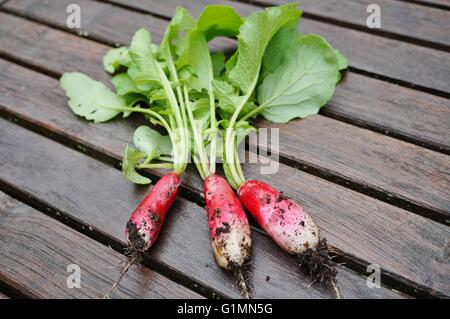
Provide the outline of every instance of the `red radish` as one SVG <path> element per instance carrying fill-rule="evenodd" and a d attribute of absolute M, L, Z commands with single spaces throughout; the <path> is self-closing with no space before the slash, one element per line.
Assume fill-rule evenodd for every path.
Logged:
<path fill-rule="evenodd" d="M 279 246 L 289 253 L 297 256 L 302 270 L 313 278 L 315 282 L 323 282 L 330 283 L 335 290 L 337 297 L 340 298 L 339 292 L 335 283 L 335 277 L 337 273 L 334 264 L 329 255 L 325 239 L 320 240 L 320 233 L 319 229 L 311 217 L 296 203 L 277 190 L 265 183 L 257 180 L 249 180 L 240 185 L 238 193 L 241 202 L 256 221 Z"/>
<path fill-rule="evenodd" d="M 171 172 L 162 177 L 154 186 L 145 198 L 141 202 L 133 212 L 126 226 L 126 235 L 128 244 L 131 250 L 141 252 L 150 248 L 156 240 L 158 236 L 165 219 L 166 214 L 176 197 L 181 183 L 180 178 L 175 172 Z"/>
<path fill-rule="evenodd" d="M 204 191 L 211 239 L 214 256 L 219 266 L 225 269 L 235 272 L 238 278 L 240 287 L 243 294 L 246 298 L 250 298 L 245 276 L 244 277 L 243 271 L 250 258 L 251 252 L 251 240 L 249 223 L 241 204 L 228 183 L 223 177 L 215 174 L 211 174 L 205 178 L 204 185 Z"/>
<path fill-rule="evenodd" d="M 122 268 L 118 279 L 104 296 L 103 298 L 108 298 L 110 294 L 117 286 L 122 278 L 128 270 L 130 266 L 139 261 L 142 253 L 151 247 L 155 242 L 159 234 L 165 220 L 166 214 L 177 196 L 181 182 L 179 175 L 175 172 L 171 172 L 162 177 L 153 187 L 132 213 L 126 226 L 126 236 L 128 244 L 127 254 L 128 260 Z"/>

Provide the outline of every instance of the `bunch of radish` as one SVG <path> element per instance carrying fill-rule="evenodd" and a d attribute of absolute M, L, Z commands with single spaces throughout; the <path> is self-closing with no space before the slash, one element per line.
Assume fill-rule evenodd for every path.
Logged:
<path fill-rule="evenodd" d="M 138 184 L 150 184 L 150 179 L 140 173 L 140 169 L 170 169 L 167 173 L 157 182 L 131 215 L 126 225 L 128 263 L 123 266 L 119 278 L 104 296 L 108 298 L 131 265 L 139 261 L 142 254 L 154 244 L 161 230 L 168 212 L 178 193 L 183 173 L 191 158 L 204 182 L 204 193 L 213 255 L 218 265 L 235 274 L 243 297 L 250 298 L 248 266 L 251 256 L 251 237 L 250 226 L 244 208 L 267 234 L 285 251 L 297 256 L 301 269 L 317 282 L 330 283 L 338 291 L 335 284 L 336 271 L 328 252 L 326 243 L 313 219 L 299 205 L 279 191 L 261 181 L 245 179 L 237 151 L 238 145 L 253 128 L 250 121 L 260 115 L 271 121 L 284 122 L 314 114 L 330 99 L 347 63 L 345 57 L 320 36 L 302 34 L 297 29 L 301 13 L 293 3 L 256 12 L 243 19 L 231 7 L 214 5 L 206 7 L 196 20 L 184 9 L 178 8 L 159 45 L 152 43 L 150 31 L 139 29 L 134 36 L 130 46 L 112 49 L 105 55 L 103 62 L 105 70 L 113 74 L 112 82 L 117 92 L 81 73 L 65 73 L 61 79 L 61 85 L 69 98 L 69 105 L 76 114 L 94 122 L 105 122 L 121 114 L 126 117 L 133 113 L 141 113 L 157 130 L 148 126 L 137 127 L 134 136 L 134 147 L 126 146 L 121 170 L 129 180 Z M 228 58 L 222 53 L 211 53 L 207 43 L 217 36 L 237 38 L 237 50 Z M 225 179 L 215 171 L 218 159 L 222 160 Z"/>

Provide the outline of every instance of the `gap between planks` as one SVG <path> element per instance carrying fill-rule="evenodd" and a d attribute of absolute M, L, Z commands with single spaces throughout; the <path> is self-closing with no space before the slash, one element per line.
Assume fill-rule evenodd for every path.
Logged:
<path fill-rule="evenodd" d="M 442 0 L 441 1 L 437 0 L 428 1 L 416 0 L 396 0 L 396 1 L 408 3 L 411 3 L 419 5 L 426 7 L 428 7 L 445 10 L 450 11 L 450 2 L 445 2 Z"/>

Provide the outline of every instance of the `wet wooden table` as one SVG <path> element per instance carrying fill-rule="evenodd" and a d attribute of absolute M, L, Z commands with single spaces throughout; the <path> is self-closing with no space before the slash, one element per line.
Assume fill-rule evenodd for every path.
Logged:
<path fill-rule="evenodd" d="M 261 177 L 300 203 L 315 218 L 343 266 L 339 268 L 338 283 L 344 298 L 450 297 L 450 0 L 399 1 L 380 0 L 381 29 L 368 29 L 366 25 L 368 0 L 303 0 L 300 8 L 305 11 L 300 25 L 303 32 L 321 34 L 348 57 L 350 68 L 332 100 L 318 115 L 278 126 L 259 121 L 259 126 L 281 127 L 280 172 Z M 0 14 L 0 297 L 65 298 L 100 298 L 118 276 L 118 264 L 124 260 L 124 226 L 129 214 L 149 188 L 131 185 L 121 174 L 119 166 L 125 144 L 130 142 L 137 123 L 134 118 L 97 125 L 78 119 L 69 109 L 57 80 L 63 72 L 78 70 L 106 83 L 110 79 L 101 66 L 101 58 L 111 46 L 128 43 L 133 33 L 140 27 L 148 27 L 157 43 L 177 5 L 183 5 L 196 16 L 207 3 L 229 4 L 244 16 L 269 4 L 281 4 L 281 0 L 251 2 L 194 0 L 132 0 L 76 0 L 81 9 L 81 31 L 66 28 L 66 8 L 73 0 L 11 0 L 1 2 Z M 171 211 L 159 241 L 145 257 L 141 266 L 131 269 L 112 298 L 164 298 L 241 297 L 233 278 L 217 267 L 212 257 L 200 181 L 191 167 L 183 180 L 182 192 Z M 299 274 L 294 259 L 282 251 L 255 227 L 253 233 L 253 293 L 255 298 L 334 298 L 333 290 L 314 286 Z M 378 266 L 381 271 L 381 288 L 370 288 L 366 280 Z M 80 288 L 70 288 L 71 274 L 80 266 Z M 227 49 L 235 43 L 223 40 L 214 42 L 216 49 Z M 248 177 L 259 175 L 258 166 L 244 166 Z M 149 170 L 148 175 L 156 180 L 160 173 Z"/>

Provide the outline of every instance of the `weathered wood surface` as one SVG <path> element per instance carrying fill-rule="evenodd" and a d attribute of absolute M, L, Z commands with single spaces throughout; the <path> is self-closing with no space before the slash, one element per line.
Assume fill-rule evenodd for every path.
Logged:
<path fill-rule="evenodd" d="M 428 282 L 433 282 L 432 286 L 444 287 L 448 276 L 441 252 L 445 244 L 445 239 L 450 237 L 450 229 L 421 217 L 320 179 L 282 164 L 279 171 L 274 177 L 262 176 L 275 186 L 286 191 L 294 198 L 300 201 L 317 220 L 332 244 L 346 253 L 369 262 L 377 262 L 385 269 L 424 285 Z M 76 118 L 65 104 L 66 100 L 56 80 L 1 60 L 0 65 L 5 71 L 0 78 L 5 84 L 5 89 L 9 94 L 0 99 L 0 108 L 25 122 L 41 128 L 54 137 L 61 136 L 85 147 L 107 153 L 111 157 L 120 162 L 125 144 L 130 142 L 136 123 L 120 120 L 99 125 L 91 124 Z M 202 185 L 194 170 L 188 170 L 184 185 L 192 192 L 201 193 Z M 246 165 L 245 171 L 250 179 L 260 176 L 258 166 Z M 45 93 L 25 99 L 20 92 L 32 90 Z M 404 223 L 414 225 L 412 234 L 402 228 Z M 430 258 L 442 266 L 439 267 L 429 264 Z M 424 240 L 419 240 L 424 237 L 433 242 L 433 248 Z M 386 254 L 387 249 L 393 254 Z M 42 111 L 36 113 L 36 108 Z"/>
<path fill-rule="evenodd" d="M 121 172 L 89 157 L 4 120 L 0 118 L 1 150 L 0 160 L 1 180 L 23 196 L 38 199 L 45 205 L 72 219 L 82 223 L 96 232 L 104 234 L 116 241 L 124 244 L 124 227 L 131 211 L 147 191 L 148 187 L 137 187 L 123 178 Z M 226 296 L 239 297 L 238 290 L 231 276 L 218 268 L 213 259 L 210 245 L 206 215 L 203 208 L 182 198 L 178 198 L 168 216 L 163 233 L 149 254 L 151 258 L 175 273 L 181 274 Z M 266 236 L 253 231 L 253 259 L 251 270 L 253 277 L 255 297 L 280 298 L 333 298 L 332 289 L 309 287 L 310 282 L 299 275 L 295 260 L 275 246 Z M 345 297 L 353 298 L 402 297 L 386 289 L 371 289 L 367 287 L 365 279 L 341 268 L 338 277 L 339 285 Z M 270 276 L 271 280 L 266 282 L 266 276 Z"/>
<path fill-rule="evenodd" d="M 449 164 L 446 156 L 378 134 L 333 120 L 318 116 L 302 121 L 292 121 L 289 125 L 280 126 L 287 129 L 283 132 L 286 139 L 281 139 L 280 149 L 283 156 L 302 164 L 307 164 L 324 172 L 357 184 L 364 191 L 363 185 L 369 186 L 371 191 L 387 193 L 395 200 L 406 201 L 405 206 L 409 203 L 418 212 L 423 207 L 424 213 L 445 222 L 449 212 L 449 200 L 447 193 L 450 177 L 447 173 Z M 4 45 L 20 59 L 56 74 L 76 70 L 85 72 L 97 79 L 108 81 L 108 75 L 103 71 L 100 60 L 109 47 L 55 30 L 12 16 L 0 13 L 2 27 L 5 33 Z M 35 33 L 31 37 L 15 30 L 25 27 L 32 28 Z M 332 136 L 334 153 L 329 152 L 330 140 Z M 372 152 L 372 143 L 377 144 L 377 152 Z M 30 51 L 31 44 L 39 38 L 43 40 L 37 42 Z M 336 169 L 336 162 L 341 166 L 346 166 L 346 169 Z M 353 166 L 345 165 L 348 157 Z M 340 130 L 347 135 L 334 134 Z M 326 124 L 328 129 L 324 130 L 322 124 Z M 311 135 L 313 125 L 315 135 Z M 410 168 L 418 168 L 413 173 Z M 421 160 L 425 156 L 427 163 Z M 55 47 L 54 43 L 63 44 Z M 323 154 L 316 154 L 319 149 Z M 397 179 L 389 178 L 394 175 Z"/>
<path fill-rule="evenodd" d="M 411 41 L 415 41 L 440 47 L 450 47 L 450 32 L 448 32 L 448 24 L 450 20 L 450 11 L 427 7 L 401 1 L 383 0 L 378 0 L 376 3 L 380 7 L 381 17 L 381 29 L 369 29 L 366 23 L 369 16 L 372 12 L 367 13 L 367 9 L 369 5 L 375 3 L 372 0 L 304 0 L 300 2 L 299 6 L 305 13 L 310 14 L 329 21 L 335 21 L 342 24 L 356 26 L 369 32 L 380 33 L 388 33 L 406 38 Z M 260 3 L 275 4 L 283 4 L 291 2 L 286 0 L 261 0 Z"/>
<path fill-rule="evenodd" d="M 280 175 L 262 177 L 283 190 L 304 205 L 318 221 L 329 241 L 347 257 L 365 263 L 377 261 L 395 282 L 434 295 L 449 295 L 449 269 L 444 252 L 450 236 L 447 227 L 281 164 Z M 442 161 L 448 157 L 405 143 L 318 115 L 308 121 L 294 121 L 295 132 L 280 131 L 290 137 L 281 146 L 282 155 L 294 166 L 303 165 L 334 181 L 341 179 L 352 183 L 351 187 L 362 187 L 359 191 L 369 193 L 376 191 L 385 196 L 413 205 L 413 211 L 423 208 L 422 214 L 438 214 L 441 222 L 445 222 L 450 206 L 444 196 L 449 188 L 449 165 Z M 448 100 L 428 94 L 349 72 L 328 107 L 323 110 L 323 114 L 449 154 Z M 118 121 L 93 127 L 74 118 L 63 102 L 63 97 L 56 80 L 0 60 L 10 73 L 2 76 L 7 84 L 0 98 L 0 110 L 3 116 L 18 118 L 26 125 L 57 140 L 86 150 L 97 157 L 116 163 L 121 157 L 124 143 L 129 141 L 136 122 Z M 19 18 L 0 13 L 0 55 L 57 76 L 67 70 L 80 70 L 107 82 L 109 77 L 101 70 L 100 59 L 108 47 Z M 414 67 L 405 72 L 405 66 L 394 66 L 402 62 L 414 63 L 426 57 L 433 66 L 445 53 L 387 39 L 311 20 L 303 19 L 303 29 L 324 34 L 338 47 L 354 51 L 363 34 L 376 44 L 349 58 L 356 69 L 394 79 L 408 85 L 418 84 L 424 89 L 446 95 L 448 91 L 443 90 L 450 80 L 446 71 L 435 74 Z M 108 44 L 127 43 L 136 29 L 144 25 L 154 32 L 155 42 L 159 41 L 167 21 L 141 13 L 98 2 L 82 0 L 82 7 L 88 10 L 87 24 L 83 27 L 91 38 Z M 6 10 L 66 30 L 65 23 L 67 1 L 49 2 L 11 0 Z M 31 197 L 53 207 L 55 202 L 68 217 L 83 215 L 81 222 L 91 226 L 90 217 L 72 204 L 80 197 L 64 194 L 64 200 L 53 194 L 47 202 L 47 194 L 9 175 L 14 193 Z M 201 268 L 196 268 L 187 275 L 179 265 L 174 270 L 172 264 L 180 261 L 164 254 L 161 258 L 150 256 L 162 267 L 217 293 L 226 296 L 237 296 L 236 287 L 224 285 L 220 280 L 200 277 Z M 177 1 L 153 1 L 150 9 L 147 2 L 114 0 L 128 6 L 139 6 L 140 11 L 168 17 L 172 15 Z M 345 270 L 343 283 L 346 297 L 361 294 L 365 297 L 370 296 L 363 280 L 357 280 L 357 287 L 350 287 L 354 275 Z M 189 169 L 184 187 L 199 197 L 200 181 Z M 366 62 L 369 52 L 395 58 L 397 62 L 384 65 L 382 59 Z M 182 1 L 196 13 L 209 1 Z M 123 244 L 118 224 L 106 235 Z M 253 11 L 255 7 L 243 3 L 231 2 L 240 12 Z M 279 278 L 297 277 L 292 259 L 283 255 L 292 272 Z M 284 296 L 292 297 L 291 289 L 296 289 L 298 283 L 294 282 L 291 286 L 279 288 Z M 196 206 L 189 211 L 203 209 L 181 198 L 176 214 L 187 204 Z M 250 177 L 259 175 L 257 167 L 248 166 L 244 168 Z M 342 170 L 339 165 L 348 160 L 347 155 L 356 165 Z M 36 90 L 37 83 L 41 89 L 36 99 L 23 93 Z M 308 132 L 300 136 L 302 145 L 296 145 L 295 136 L 301 129 Z M 129 21 L 117 35 L 115 26 L 122 20 Z M 329 291 L 318 289 L 313 297 L 330 296 Z M 16 80 L 11 71 L 25 75 L 26 81 Z M 322 135 L 321 126 L 333 131 L 333 136 Z M 433 24 L 440 19 L 420 25 L 433 31 Z M 442 87 L 431 81 L 432 75 L 443 81 Z M 302 281 L 299 296 L 306 294 L 306 284 Z M 268 252 L 259 247 L 268 259 L 273 258 L 271 248 Z M 282 264 L 269 264 L 269 270 L 283 268 Z M 219 42 L 217 48 L 229 48 L 231 43 Z M 46 113 L 36 117 L 36 105 Z M 388 32 L 402 32 L 393 24 Z M 379 295 L 399 296 L 384 290 Z M 389 174 L 378 175 L 387 165 Z M 266 287 L 256 294 L 266 296 Z M 334 147 L 348 142 L 342 150 Z M 177 247 L 186 243 L 179 238 Z M 406 162 L 394 164 L 406 156 Z M 259 274 L 262 284 L 265 275 Z M 428 191 L 436 185 L 438 190 Z M 298 152 L 307 149 L 306 155 Z M 202 245 L 209 248 L 206 240 Z M 103 234 L 103 229 L 94 230 Z M 418 191 L 419 199 L 414 196 Z"/>
<path fill-rule="evenodd" d="M 322 113 L 331 116 L 396 137 L 446 153 L 450 153 L 450 141 L 444 133 L 450 129 L 450 124 L 447 120 L 450 115 L 450 110 L 447 99 L 442 98 L 357 74 L 349 71 L 344 80 L 338 87 L 335 95 Z M 153 24 L 150 28 L 154 34 L 155 40 L 161 37 L 166 21 L 152 18 L 140 13 L 127 12 L 122 9 L 106 4 L 83 0 L 81 4 L 87 11 L 90 16 L 83 24 L 83 28 L 89 32 L 89 36 L 99 38 L 108 43 L 120 42 L 128 44 L 133 33 L 141 26 L 146 26 L 149 20 Z M 16 13 L 29 16 L 41 21 L 60 27 L 64 27 L 63 15 L 65 6 L 71 1 L 58 1 L 49 8 L 38 1 L 12 1 L 7 8 Z M 164 10 L 169 5 L 165 2 L 152 2 L 153 11 L 164 12 L 174 10 L 174 3 L 168 10 Z M 121 24 L 121 28 L 111 28 L 110 21 L 118 21 L 124 14 L 129 15 L 127 24 Z M 190 9 L 197 11 L 201 8 L 198 4 L 188 1 L 183 3 Z M 108 19 L 101 18 L 96 19 L 96 14 L 107 13 Z M 247 5 L 232 3 L 242 11 L 241 6 L 248 7 Z M 114 32 L 103 32 L 104 29 L 114 29 Z M 92 64 L 87 64 L 86 69 L 92 70 Z M 76 44 L 70 50 L 80 50 Z M 99 75 L 103 79 L 105 75 L 102 71 Z M 135 5 L 144 5 L 139 3 L 130 2 Z M 226 0 L 220 3 L 228 3 Z M 80 52 L 89 51 L 85 49 Z"/>
<path fill-rule="evenodd" d="M 117 252 L 89 238 L 1 192 L 0 193 L 0 273 L 0 279 L 27 296 L 35 298 L 101 298 L 119 275 L 120 264 L 126 261 L 125 257 Z M 118 288 L 111 294 L 111 298 L 200 298 L 201 296 L 149 269 L 137 266 L 130 269 Z M 69 276 L 73 270 L 67 272 L 67 267 L 74 264 L 80 266 L 80 288 L 69 288 L 67 284 Z"/>

